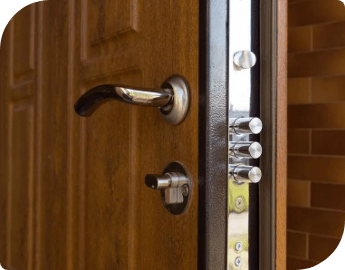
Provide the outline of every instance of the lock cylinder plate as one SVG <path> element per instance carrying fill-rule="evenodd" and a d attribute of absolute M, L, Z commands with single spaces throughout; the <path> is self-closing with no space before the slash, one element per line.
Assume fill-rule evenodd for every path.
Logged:
<path fill-rule="evenodd" d="M 182 214 L 188 207 L 191 196 L 191 189 L 192 191 L 191 181 L 189 176 L 183 165 L 177 162 L 169 163 L 163 172 L 162 175 L 152 174 L 148 174 L 145 178 L 145 182 L 146 186 L 156 190 L 161 190 L 161 195 L 164 205 L 169 212 L 175 215 Z"/>
<path fill-rule="evenodd" d="M 184 182 L 178 187 L 161 190 L 162 201 L 166 208 L 169 212 L 175 215 L 179 215 L 183 213 L 187 208 L 190 202 L 192 186 L 191 185 L 191 179 L 188 174 L 184 167 L 180 163 L 176 162 L 172 162 L 167 165 L 163 172 L 163 175 L 172 174 L 178 174 L 182 175 L 184 179 L 179 179 Z M 171 198 L 178 198 L 180 202 L 171 204 L 169 202 L 173 199 Z M 188 192 L 184 191 L 188 188 Z"/>

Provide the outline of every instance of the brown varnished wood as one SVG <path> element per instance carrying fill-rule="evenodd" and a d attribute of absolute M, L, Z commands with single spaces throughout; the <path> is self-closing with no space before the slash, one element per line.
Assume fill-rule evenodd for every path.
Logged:
<path fill-rule="evenodd" d="M 6 91 L 8 82 L 7 78 L 9 77 L 8 72 L 8 54 L 9 28 L 5 28 L 7 29 L 4 31 L 0 49 L 0 59 L 1 57 L 0 66 L 1 71 L 0 74 L 0 119 L 1 123 L 0 128 L 0 150 L 2 154 L 0 156 L 0 175 L 1 173 L 0 182 L 1 186 L 0 191 L 0 211 L 1 215 L 0 222 L 0 242 L 3 243 L 0 247 L 0 261 L 2 266 L 6 266 L 7 260 L 6 256 L 7 246 L 7 205 L 8 195 L 7 188 L 8 190 L 7 167 L 7 132 L 7 106 L 8 108 L 7 99 L 7 95 L 8 91 Z"/>
<path fill-rule="evenodd" d="M 104 269 L 114 266 L 118 269 L 196 269 L 197 235 L 197 184 L 194 185 L 193 201 L 188 212 L 178 217 L 173 216 L 163 207 L 159 193 L 146 187 L 143 182 L 146 173 L 160 173 L 170 161 L 181 161 L 197 180 L 197 79 L 198 67 L 197 2 L 176 1 L 172 7 L 167 1 L 143 3 L 132 1 L 132 5 L 126 5 L 121 12 L 109 3 L 103 5 L 128 22 L 112 28 L 113 33 L 106 32 L 113 27 L 96 28 L 100 25 L 107 25 L 107 21 L 93 25 L 87 16 L 98 16 L 98 20 L 105 20 L 96 12 L 102 8 L 87 10 L 87 3 L 81 3 L 82 20 L 81 29 L 82 33 L 81 46 L 83 59 L 80 65 L 82 86 L 82 92 L 98 84 L 111 83 L 129 84 L 147 87 L 159 87 L 166 78 L 173 74 L 180 74 L 186 77 L 191 85 L 192 97 L 190 114 L 180 126 L 172 126 L 166 123 L 155 108 L 134 107 L 116 102 L 110 102 L 104 105 L 90 119 L 81 119 L 85 150 L 85 212 L 84 217 L 85 269 L 99 268 Z"/>
<path fill-rule="evenodd" d="M 3 246 L 1 250 L 1 262 L 6 268 L 21 269 L 31 269 L 33 264 L 34 236 L 34 219 L 35 197 L 34 179 L 35 141 L 35 101 L 33 91 L 35 87 L 34 64 L 33 59 L 35 36 L 33 32 L 35 17 L 35 11 L 33 7 L 26 7 L 18 13 L 18 20 L 12 20 L 5 31 L 1 45 L 1 135 L 2 171 L 1 196 L 1 226 Z M 27 55 L 18 63 L 20 53 Z M 22 37 L 22 31 L 29 33 Z"/>
<path fill-rule="evenodd" d="M 29 6 L 14 17 L 7 29 L 1 44 L 1 82 L 1 157 L 0 240 L 7 245 L 0 247 L 0 260 L 4 267 L 11 269 L 161 269 L 197 269 L 198 129 L 198 1 L 153 1 L 67 0 L 59 1 L 51 0 Z M 105 83 L 116 83 L 158 88 L 164 80 L 172 74 L 182 74 L 189 82 L 191 89 L 191 108 L 185 121 L 180 126 L 173 126 L 165 122 L 156 108 L 135 107 L 117 102 L 110 102 L 104 105 L 90 118 L 82 119 L 73 112 L 73 104 L 79 96 L 91 87 Z M 163 206 L 159 192 L 147 188 L 144 183 L 144 176 L 149 173 L 161 173 L 167 164 L 173 161 L 182 162 L 193 178 L 192 202 L 187 212 L 180 216 L 172 216 Z"/>
<path fill-rule="evenodd" d="M 287 183 L 287 0 L 277 0 L 277 15 L 277 147 L 277 155 L 276 160 L 277 164 L 276 171 L 276 270 L 282 270 L 286 269 L 286 213 Z"/>
<path fill-rule="evenodd" d="M 70 159 L 68 159 L 68 148 L 71 142 L 68 139 L 68 134 L 70 127 L 68 124 L 68 90 L 68 55 L 70 47 L 68 36 L 69 25 L 68 24 L 68 1 L 50 1 L 43 4 L 42 19 L 42 34 L 40 42 L 42 43 L 41 56 L 38 60 L 42 66 L 42 76 L 40 79 L 42 90 L 42 138 L 41 142 L 42 146 L 42 163 L 38 202 L 40 206 L 38 213 L 38 224 L 41 229 L 37 232 L 41 240 L 36 244 L 39 255 L 37 263 L 39 269 L 61 269 L 67 267 L 67 230 L 68 226 L 67 219 L 67 215 L 69 207 L 68 193 L 70 181 L 75 180 L 68 178 L 68 172 Z"/>
<path fill-rule="evenodd" d="M 12 269 L 160 269 L 197 269 L 198 153 L 198 1 L 164 1 L 51 0 L 28 7 L 15 17 L 8 27 L 1 43 L 0 61 L 1 111 L 1 164 L 0 212 L 0 241 L 7 244 L 0 246 L 0 259 L 4 267 Z M 134 107 L 114 101 L 103 105 L 91 118 L 83 119 L 74 114 L 73 104 L 79 96 L 90 88 L 103 83 L 116 83 L 157 88 L 171 74 L 182 74 L 189 82 L 191 89 L 191 109 L 186 119 L 179 127 L 167 124 L 155 108 Z M 278 97 L 276 213 L 277 219 L 276 268 L 285 270 L 286 187 L 286 0 L 278 1 Z M 148 173 L 161 173 L 170 161 L 182 162 L 193 178 L 192 202 L 187 212 L 180 216 L 172 216 L 163 206 L 159 193 L 144 186 L 144 176 Z"/>

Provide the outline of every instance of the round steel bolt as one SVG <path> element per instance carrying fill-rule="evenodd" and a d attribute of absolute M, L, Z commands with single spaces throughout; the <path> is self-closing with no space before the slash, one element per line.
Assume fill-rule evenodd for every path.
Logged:
<path fill-rule="evenodd" d="M 248 174 L 249 178 L 250 179 L 252 183 L 257 183 L 261 180 L 262 174 L 261 170 L 257 167 L 253 167 L 249 172 Z"/>
<path fill-rule="evenodd" d="M 259 134 L 262 130 L 263 125 L 262 122 L 259 118 L 252 118 L 249 123 L 249 128 L 252 132 L 254 134 Z"/>
<path fill-rule="evenodd" d="M 249 147 L 249 152 L 252 158 L 257 159 L 262 155 L 262 148 L 261 144 L 257 142 L 253 142 Z"/>

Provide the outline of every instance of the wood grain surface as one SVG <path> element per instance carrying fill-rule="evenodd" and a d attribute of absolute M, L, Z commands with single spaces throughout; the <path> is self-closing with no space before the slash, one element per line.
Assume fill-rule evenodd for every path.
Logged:
<path fill-rule="evenodd" d="M 60 269 L 75 270 L 102 269 L 196 270 L 198 246 L 198 149 L 199 13 L 199 1 L 109 0 L 52 0 L 28 6 L 17 14 L 10 22 L 2 38 L 0 52 L 0 216 L 0 262 L 5 269 L 33 270 Z M 89 118 L 80 118 L 73 110 L 73 103 L 91 87 L 109 83 L 158 88 L 166 78 L 174 74 L 183 75 L 189 83 L 191 91 L 190 110 L 184 122 L 176 127 L 165 122 L 156 108 L 136 107 L 114 101 L 104 104 Z M 276 206 L 277 228 L 276 269 L 285 270 L 286 252 L 286 87 L 287 13 L 286 0 L 278 0 L 278 110 Z M 159 192 L 147 188 L 144 183 L 145 175 L 151 173 L 159 174 L 171 161 L 179 161 L 185 166 L 193 180 L 192 198 L 188 211 L 181 216 L 173 216 L 163 206 Z"/>
<path fill-rule="evenodd" d="M 282 270 L 286 269 L 286 214 L 287 210 L 286 206 L 287 190 L 287 11 L 287 0 L 278 0 L 277 13 L 277 92 L 277 155 L 276 159 L 277 163 L 276 174 L 277 175 L 276 182 L 276 261 L 276 270 Z"/>
<path fill-rule="evenodd" d="M 1 43 L 0 80 L 1 121 L 0 240 L 5 245 L 0 245 L 0 261 L 6 269 L 60 269 L 151 269 L 164 270 L 173 269 L 186 270 L 197 269 L 198 163 L 198 11 L 198 1 L 165 1 L 52 0 L 32 5 L 19 12 L 12 20 L 6 30 Z M 183 75 L 189 83 L 191 92 L 190 110 L 184 122 L 177 126 L 170 125 L 163 119 L 156 108 L 136 107 L 115 101 L 104 104 L 89 118 L 82 119 L 73 111 L 73 105 L 79 96 L 92 87 L 107 83 L 159 88 L 166 78 L 174 74 Z M 147 173 L 161 174 L 167 163 L 178 160 L 184 165 L 193 179 L 192 200 L 187 212 L 179 216 L 173 216 L 163 206 L 159 192 L 145 187 L 144 178 Z"/>

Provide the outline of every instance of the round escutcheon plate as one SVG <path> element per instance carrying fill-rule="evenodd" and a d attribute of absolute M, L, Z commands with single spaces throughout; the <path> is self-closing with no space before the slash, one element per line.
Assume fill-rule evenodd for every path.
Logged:
<path fill-rule="evenodd" d="M 188 192 L 183 192 L 183 203 L 175 204 L 170 204 L 170 205 L 165 203 L 165 191 L 161 189 L 161 194 L 163 203 L 167 210 L 174 215 L 179 215 L 184 213 L 188 207 L 192 193 L 192 181 L 190 176 L 186 170 L 181 163 L 176 162 L 172 162 L 167 165 L 163 172 L 163 175 L 170 172 L 180 173 L 184 175 L 190 180 L 188 190 Z"/>

